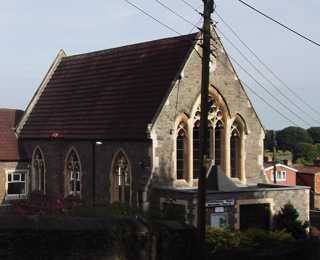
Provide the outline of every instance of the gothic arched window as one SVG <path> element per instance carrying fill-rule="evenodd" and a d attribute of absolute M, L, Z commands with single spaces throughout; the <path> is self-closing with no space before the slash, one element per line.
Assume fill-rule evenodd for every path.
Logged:
<path fill-rule="evenodd" d="M 199 167 L 200 155 L 199 151 L 200 147 L 200 121 L 196 121 L 193 128 L 193 178 L 196 179 L 198 178 L 199 174 Z"/>
<path fill-rule="evenodd" d="M 36 148 L 36 149 L 33 154 L 32 163 L 32 190 L 37 190 L 42 192 L 45 193 L 46 189 L 45 170 L 45 163 L 42 152 L 41 152 L 40 148 Z"/>
<path fill-rule="evenodd" d="M 80 194 L 81 192 L 81 181 L 82 175 L 81 170 L 81 166 L 79 158 L 76 152 L 72 149 L 69 153 L 67 158 L 66 165 L 66 179 L 67 185 L 66 190 L 68 194 Z"/>
<path fill-rule="evenodd" d="M 184 179 L 185 177 L 185 148 L 186 138 L 185 131 L 182 129 L 181 128 L 178 132 L 176 140 L 176 178 L 177 180 Z"/>
<path fill-rule="evenodd" d="M 119 152 L 113 162 L 112 173 L 112 201 L 115 202 L 119 201 L 120 202 L 130 204 L 131 202 L 131 192 L 132 194 L 131 188 L 131 184 L 132 180 L 131 179 L 131 175 L 129 163 L 127 157 L 121 152 Z"/>
<path fill-rule="evenodd" d="M 241 143 L 240 134 L 238 130 L 239 129 L 234 129 L 231 134 L 230 145 L 230 155 L 231 173 L 231 177 L 234 178 L 240 178 L 240 150 L 241 152 L 240 147 Z"/>
<path fill-rule="evenodd" d="M 215 138 L 214 147 L 215 145 L 214 153 L 214 157 L 215 165 L 221 165 L 222 153 L 222 147 L 223 129 L 223 125 L 221 121 L 219 121 L 216 123 L 215 130 Z"/>

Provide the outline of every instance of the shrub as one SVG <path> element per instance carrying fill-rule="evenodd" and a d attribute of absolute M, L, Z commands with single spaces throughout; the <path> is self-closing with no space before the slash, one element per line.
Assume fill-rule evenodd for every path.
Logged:
<path fill-rule="evenodd" d="M 39 191 L 32 191 L 26 200 L 17 200 L 12 202 L 14 210 L 17 215 L 56 215 L 64 213 L 66 211 L 79 206 L 83 204 L 79 196 L 70 195 L 64 198 L 63 196 L 57 195 L 52 195 L 50 196 Z"/>
<path fill-rule="evenodd" d="M 299 220 L 298 221 L 299 215 L 297 211 L 293 206 L 291 203 L 287 203 L 274 218 L 274 230 L 284 230 L 289 233 L 295 238 L 298 239 L 302 238 L 306 238 L 307 236 L 306 228 L 309 226 L 308 222 L 303 222 Z"/>
<path fill-rule="evenodd" d="M 207 228 L 206 235 L 205 240 L 206 238 L 206 243 L 207 249 L 210 254 L 214 254 L 218 252 L 225 251 L 232 249 L 238 248 L 240 244 L 240 241 L 238 233 L 235 233 L 227 230 L 215 228 Z"/>
<path fill-rule="evenodd" d="M 270 250 L 281 247 L 294 241 L 294 239 L 291 234 L 287 233 L 283 230 L 274 232 L 266 230 L 258 229 L 251 229 L 244 231 L 239 232 L 237 231 L 233 232 L 228 230 L 213 228 L 208 228 L 206 234 L 206 243 L 207 251 L 209 255 L 221 254 L 232 251 L 239 251 L 256 249 L 265 250 Z"/>
<path fill-rule="evenodd" d="M 281 246 L 285 244 L 294 240 L 291 234 L 287 233 L 283 230 L 274 232 L 266 230 L 258 229 L 248 229 L 250 230 L 243 231 L 239 233 L 240 241 L 240 245 L 239 243 L 240 248 L 257 248 L 270 249 Z"/>

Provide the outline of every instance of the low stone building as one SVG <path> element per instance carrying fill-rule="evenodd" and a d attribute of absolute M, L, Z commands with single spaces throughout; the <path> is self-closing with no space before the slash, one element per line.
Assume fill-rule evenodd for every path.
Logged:
<path fill-rule="evenodd" d="M 61 50 L 30 103 L 17 129 L 19 140 L 23 145 L 23 150 L 32 161 L 31 190 L 39 190 L 47 194 L 79 194 L 86 203 L 99 203 L 121 202 L 144 207 L 161 207 L 168 201 L 177 202 L 183 193 L 183 204 L 191 202 L 194 209 L 194 195 L 197 185 L 199 158 L 199 131 L 201 64 L 201 33 L 148 42 L 84 54 L 68 56 Z M 268 207 L 274 214 L 285 201 L 280 202 L 272 194 L 281 193 L 289 201 L 293 189 L 274 187 L 262 189 L 256 185 L 267 181 L 263 173 L 263 147 L 264 131 L 261 123 L 244 89 L 239 80 L 217 35 L 214 33 L 212 42 L 215 52 L 211 57 L 209 95 L 208 137 L 210 150 L 210 162 L 230 184 L 228 190 L 208 191 L 208 205 L 227 200 L 234 201 L 227 204 L 240 214 L 243 208 L 237 208 L 236 198 L 241 197 L 242 202 L 247 205 Z M 292 196 L 292 202 L 297 208 L 302 219 L 307 220 L 308 204 L 297 202 Z M 308 194 L 308 189 L 297 187 L 295 191 Z M 238 227 L 234 220 L 234 228 Z"/>
<path fill-rule="evenodd" d="M 19 110 L 9 109 L 0 109 L 0 194 L 1 204 L 5 205 L 9 203 L 7 202 L 14 199 L 25 198 L 28 193 L 29 165 L 29 161 L 27 160 L 25 155 L 21 153 L 16 135 L 15 134 L 15 128 L 17 124 L 23 115 L 23 111 Z"/>

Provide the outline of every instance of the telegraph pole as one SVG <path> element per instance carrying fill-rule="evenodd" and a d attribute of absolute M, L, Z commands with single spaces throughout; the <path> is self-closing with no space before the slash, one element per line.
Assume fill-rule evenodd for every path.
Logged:
<path fill-rule="evenodd" d="M 207 139 L 208 133 L 208 99 L 209 77 L 209 67 L 210 57 L 211 49 L 210 51 L 211 28 L 211 14 L 213 13 L 214 5 L 214 0 L 203 0 L 204 6 L 204 13 L 203 32 L 203 41 L 202 64 L 202 72 L 201 95 L 201 104 L 200 127 L 200 142 L 199 146 L 200 157 L 198 183 L 198 207 L 197 222 L 198 240 L 200 247 L 200 256 L 203 256 L 204 252 L 205 237 L 206 217 L 206 180 L 208 156 L 208 143 Z"/>
<path fill-rule="evenodd" d="M 276 133 L 274 129 L 273 132 L 273 180 L 275 184 L 277 183 L 276 178 L 276 162 L 277 164 L 276 160 L 277 162 L 276 153 L 276 148 L 277 144 L 276 139 Z"/>

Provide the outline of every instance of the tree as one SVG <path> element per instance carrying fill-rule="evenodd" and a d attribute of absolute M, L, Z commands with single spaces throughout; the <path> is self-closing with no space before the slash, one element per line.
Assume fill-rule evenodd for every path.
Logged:
<path fill-rule="evenodd" d="M 274 229 L 277 230 L 284 230 L 289 233 L 291 233 L 293 237 L 297 239 L 304 238 L 307 236 L 306 229 L 309 225 L 308 222 L 302 222 L 297 218 L 299 218 L 299 214 L 296 209 L 295 209 L 291 203 L 288 203 L 284 205 L 284 206 L 277 215 L 274 216 Z"/>
<path fill-rule="evenodd" d="M 302 128 L 298 127 L 293 127 L 291 126 L 277 132 L 277 138 L 278 148 L 282 150 L 289 150 L 293 152 L 294 154 L 297 147 L 298 143 L 304 143 L 311 144 L 314 142 L 313 141 L 308 132 L 308 131 Z"/>
<path fill-rule="evenodd" d="M 300 159 L 301 163 L 302 161 L 306 163 L 311 164 L 313 163 L 315 157 L 319 155 L 318 147 L 315 145 L 307 143 L 300 143 L 295 146 L 294 154 L 295 160 Z"/>
<path fill-rule="evenodd" d="M 310 136 L 313 140 L 313 143 L 316 144 L 320 144 L 320 127 L 312 127 L 307 130 Z"/>
<path fill-rule="evenodd" d="M 267 150 L 272 150 L 273 148 L 273 130 L 266 130 L 265 135 L 264 144 L 264 148 Z"/>

